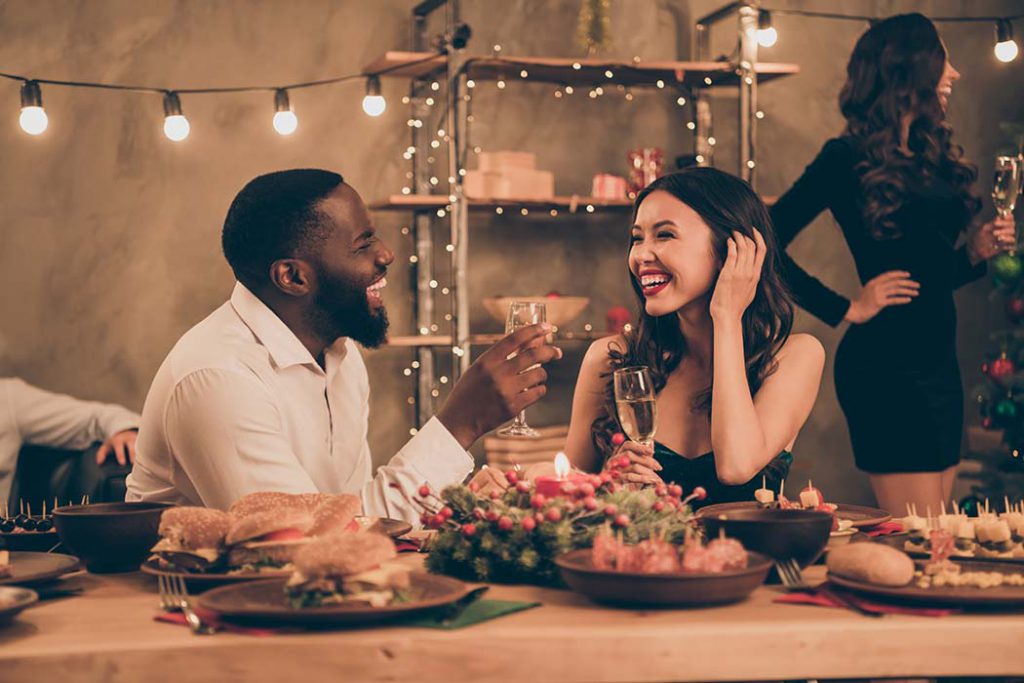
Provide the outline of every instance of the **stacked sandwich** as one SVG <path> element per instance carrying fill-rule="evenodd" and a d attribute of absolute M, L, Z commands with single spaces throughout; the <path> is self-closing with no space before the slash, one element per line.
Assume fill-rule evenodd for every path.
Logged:
<path fill-rule="evenodd" d="M 361 507 L 359 498 L 351 495 L 303 494 L 289 494 L 274 492 L 258 492 L 241 497 L 227 512 L 207 508 L 191 507 L 170 508 L 162 514 L 159 530 L 161 539 L 152 550 L 163 567 L 193 572 L 280 572 L 290 570 L 297 551 L 315 538 L 336 533 L 354 532 L 360 527 L 355 519 Z"/>

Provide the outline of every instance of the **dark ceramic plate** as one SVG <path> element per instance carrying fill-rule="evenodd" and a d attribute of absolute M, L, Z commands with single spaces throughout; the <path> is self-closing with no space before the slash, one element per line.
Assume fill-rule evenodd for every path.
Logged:
<path fill-rule="evenodd" d="M 212 589 L 198 598 L 200 606 L 218 613 L 225 618 L 313 626 L 361 626 L 388 621 L 448 605 L 459 600 L 469 592 L 468 587 L 460 581 L 448 577 L 418 572 L 411 574 L 411 600 L 382 607 L 371 607 L 366 602 L 295 609 L 287 604 L 284 593 L 285 579 L 249 582 Z"/>
<path fill-rule="evenodd" d="M 277 578 L 290 576 L 292 570 L 286 570 L 274 572 L 239 572 L 235 573 L 217 572 L 198 573 L 162 568 L 156 559 L 150 558 L 139 567 L 142 573 L 154 576 L 179 577 L 185 580 L 189 589 L 196 592 L 203 591 L 217 586 Z"/>
<path fill-rule="evenodd" d="M 392 538 L 398 538 L 408 533 L 412 530 L 412 525 L 402 520 L 386 518 L 375 518 L 371 517 L 357 516 L 356 520 L 360 522 L 360 526 L 365 530 L 375 531 L 386 534 Z"/>
<path fill-rule="evenodd" d="M 860 529 L 868 528 L 879 525 L 892 519 L 892 515 L 885 510 L 852 504 L 838 504 L 836 514 L 838 518 L 851 521 L 854 527 Z M 696 517 L 714 516 L 738 510 L 763 509 L 759 503 L 752 501 L 723 503 L 706 506 L 696 511 Z"/>
<path fill-rule="evenodd" d="M 5 578 L 0 578 L 0 584 L 30 584 L 48 581 L 79 569 L 79 560 L 73 556 L 53 553 L 30 552 L 12 551 L 10 555 L 10 563 L 13 568 L 13 575 Z"/>
<path fill-rule="evenodd" d="M 968 606 L 985 607 L 1018 606 L 1024 605 L 1024 586 L 1002 586 L 984 589 L 973 587 L 948 587 L 920 588 L 913 582 L 907 586 L 897 587 L 878 586 L 837 576 L 830 573 L 827 579 L 834 584 L 872 597 L 904 602 L 925 603 L 936 606 Z M 997 572 L 1007 574 L 1021 574 L 1020 569 L 1003 563 L 976 561 L 958 562 L 962 571 L 976 571 Z M 925 563 L 919 561 L 914 563 L 920 570 Z"/>
<path fill-rule="evenodd" d="M 0 586 L 0 625 L 3 625 L 10 621 L 19 613 L 31 605 L 38 601 L 38 595 L 35 591 L 25 588 L 14 586 Z"/>
<path fill-rule="evenodd" d="M 758 553 L 750 552 L 747 569 L 718 573 L 686 573 L 654 574 L 618 572 L 596 569 L 591 562 L 591 549 L 580 549 L 560 556 L 555 560 L 567 585 L 596 602 L 626 607 L 681 607 L 723 604 L 742 600 L 763 583 L 773 564 L 772 560 Z"/>

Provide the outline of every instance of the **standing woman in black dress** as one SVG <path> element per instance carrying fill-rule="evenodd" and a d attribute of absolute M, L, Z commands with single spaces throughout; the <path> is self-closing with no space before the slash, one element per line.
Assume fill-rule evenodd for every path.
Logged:
<path fill-rule="evenodd" d="M 847 68 L 848 78 L 838 98 L 847 126 L 843 136 L 828 141 L 797 182 L 771 209 L 779 244 L 784 247 L 823 210 L 830 210 L 851 250 L 863 288 L 852 300 L 841 296 L 804 271 L 783 252 L 783 273 L 799 305 L 834 327 L 844 320 L 851 323 L 836 353 L 835 376 L 837 394 L 849 426 L 857 467 L 868 473 L 879 505 L 900 515 L 908 502 L 935 510 L 950 497 L 960 452 L 963 423 L 963 392 L 955 348 L 956 321 L 953 291 L 985 274 L 985 260 L 1016 242 L 1013 219 L 1001 219 L 970 229 L 981 202 L 971 193 L 977 169 L 964 161 L 944 115 L 958 73 L 949 62 L 948 53 L 931 21 L 917 13 L 891 17 L 874 25 L 857 42 Z M 962 234 L 967 234 L 963 247 L 955 246 Z"/>

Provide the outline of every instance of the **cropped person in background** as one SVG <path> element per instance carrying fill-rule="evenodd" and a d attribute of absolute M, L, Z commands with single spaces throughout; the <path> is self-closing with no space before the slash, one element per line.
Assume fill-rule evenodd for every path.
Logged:
<path fill-rule="evenodd" d="M 45 391 L 16 378 L 2 378 L 0 382 L 0 501 L 9 501 L 19 450 L 26 444 L 71 450 L 84 450 L 99 442 L 103 442 L 96 454 L 94 463 L 82 463 L 83 470 L 91 473 L 90 480 L 98 477 L 95 465 L 102 465 L 112 456 L 121 467 L 134 462 L 137 430 L 141 422 L 140 416 L 122 406 L 81 400 L 65 395 Z"/>
<path fill-rule="evenodd" d="M 823 210 L 829 210 L 841 228 L 864 287 L 852 300 L 840 295 L 804 271 L 783 252 L 783 273 L 798 304 L 833 327 L 845 320 L 851 323 L 837 351 L 834 370 L 837 396 L 847 419 L 857 467 L 868 473 L 880 507 L 900 515 L 908 503 L 935 510 L 950 497 L 960 453 L 963 424 L 963 393 L 957 357 L 954 290 L 983 276 L 986 260 L 1016 242 L 1013 219 L 997 219 L 970 229 L 981 202 L 972 194 L 977 169 L 964 161 L 945 114 L 954 83 L 960 78 L 931 20 L 917 13 L 891 17 L 872 26 L 858 41 L 847 66 L 848 77 L 838 100 L 847 125 L 843 136 L 829 140 L 804 173 L 770 210 L 780 245 L 784 247 Z"/>

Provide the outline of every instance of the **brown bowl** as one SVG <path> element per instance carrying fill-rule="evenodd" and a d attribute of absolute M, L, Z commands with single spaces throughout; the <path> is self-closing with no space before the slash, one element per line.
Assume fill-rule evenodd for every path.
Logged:
<path fill-rule="evenodd" d="M 72 553 L 80 558 L 90 572 L 105 573 L 135 571 L 150 554 L 150 550 L 159 538 L 158 529 L 162 511 L 172 506 L 168 504 L 147 502 L 122 502 L 58 507 L 53 513 L 55 527 L 62 543 Z"/>
<path fill-rule="evenodd" d="M 724 604 L 742 600 L 763 583 L 773 564 L 771 559 L 754 552 L 749 553 L 748 568 L 720 573 L 669 573 L 655 574 L 618 572 L 594 568 L 592 561 L 592 550 L 582 549 L 561 555 L 555 560 L 566 583 L 574 590 L 599 603 L 627 607 L 664 608 Z"/>
<path fill-rule="evenodd" d="M 810 510 L 743 509 L 720 514 L 698 517 L 704 526 L 708 538 L 716 538 L 723 529 L 726 537 L 738 539 L 746 549 L 758 552 L 775 560 L 795 560 L 804 568 L 818 559 L 828 543 L 832 524 L 832 515 L 826 512 Z"/>

